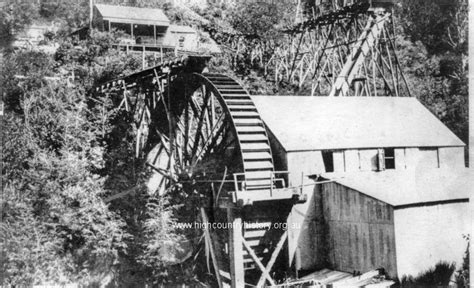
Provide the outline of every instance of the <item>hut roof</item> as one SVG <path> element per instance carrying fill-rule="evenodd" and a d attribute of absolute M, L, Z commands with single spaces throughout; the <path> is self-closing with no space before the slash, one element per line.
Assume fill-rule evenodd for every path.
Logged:
<path fill-rule="evenodd" d="M 96 4 L 95 7 L 105 21 L 106 20 L 118 23 L 128 23 L 148 25 L 169 26 L 170 22 L 166 16 L 161 9 L 151 8 L 143 8 L 124 6 L 112 5 L 100 4 Z"/>

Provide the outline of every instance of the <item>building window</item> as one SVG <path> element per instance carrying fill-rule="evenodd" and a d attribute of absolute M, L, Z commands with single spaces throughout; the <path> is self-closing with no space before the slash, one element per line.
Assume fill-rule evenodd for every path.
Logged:
<path fill-rule="evenodd" d="M 383 149 L 384 153 L 384 163 L 385 169 L 395 169 L 395 149 L 393 148 L 385 148 Z"/>
<path fill-rule="evenodd" d="M 322 156 L 326 172 L 334 172 L 334 164 L 333 153 L 332 151 L 324 150 L 326 151 L 322 151 Z"/>
<path fill-rule="evenodd" d="M 323 150 L 322 152 L 322 156 L 326 172 L 342 172 L 346 171 L 346 169 L 345 150 Z"/>

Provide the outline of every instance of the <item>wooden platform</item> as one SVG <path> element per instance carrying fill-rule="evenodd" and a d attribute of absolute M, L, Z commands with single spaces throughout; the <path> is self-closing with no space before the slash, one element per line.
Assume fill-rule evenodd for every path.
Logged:
<path fill-rule="evenodd" d="M 296 280 L 289 281 L 289 282 L 269 287 L 289 288 L 292 287 L 309 287 L 307 286 L 322 288 L 356 287 L 377 288 L 386 288 L 391 287 L 396 283 L 391 280 L 386 280 L 379 270 L 370 271 L 361 275 L 355 276 L 349 273 L 331 270 L 329 269 L 323 269 Z"/>
<path fill-rule="evenodd" d="M 261 190 L 243 191 L 239 191 L 235 192 L 235 202 L 240 203 L 244 205 L 251 205 L 255 202 L 269 201 L 278 200 L 283 200 L 287 199 L 288 200 L 293 199 L 298 200 L 300 196 L 299 189 L 293 188 L 283 188 L 281 189 L 267 189 Z"/>

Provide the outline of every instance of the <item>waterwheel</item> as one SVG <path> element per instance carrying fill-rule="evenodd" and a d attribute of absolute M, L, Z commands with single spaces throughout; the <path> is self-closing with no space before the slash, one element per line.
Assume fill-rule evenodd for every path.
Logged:
<path fill-rule="evenodd" d="M 275 223 L 284 223 L 293 203 L 294 189 L 288 189 L 274 168 L 270 143 L 265 126 L 248 92 L 236 81 L 226 75 L 203 73 L 202 57 L 185 61 L 177 61 L 142 71 L 102 85 L 101 92 L 115 97 L 117 105 L 129 111 L 133 118 L 136 141 L 136 156 L 145 158 L 151 174 L 148 186 L 151 195 L 170 196 L 171 204 L 177 207 L 175 215 L 178 221 L 192 224 L 191 229 L 184 230 L 187 240 L 182 243 L 168 243 L 172 246 L 180 245 L 179 254 L 168 253 L 171 249 L 163 249 L 169 262 L 180 263 L 199 258 L 199 253 L 209 256 L 207 268 L 221 288 L 228 285 L 239 287 L 245 283 L 261 286 L 267 282 L 275 284 L 269 273 L 275 263 L 286 239 L 286 233 L 281 229 L 273 229 Z"/>
<path fill-rule="evenodd" d="M 155 190 L 162 194 L 172 187 L 171 183 L 224 183 L 224 190 L 235 189 L 233 174 L 242 173 L 237 182 L 238 185 L 244 185 L 247 190 L 260 190 L 270 187 L 273 167 L 270 145 L 263 122 L 258 113 L 248 93 L 234 80 L 224 75 L 212 74 L 184 73 L 173 79 L 168 89 L 164 92 L 160 102 L 152 115 L 149 127 L 153 127 L 150 135 L 154 134 L 156 144 L 148 154 L 148 163 L 156 172 L 154 182 Z"/>

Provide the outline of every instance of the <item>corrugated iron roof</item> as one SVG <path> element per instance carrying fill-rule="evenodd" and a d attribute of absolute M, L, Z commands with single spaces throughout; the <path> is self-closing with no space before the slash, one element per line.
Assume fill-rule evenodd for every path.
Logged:
<path fill-rule="evenodd" d="M 166 16 L 161 9 L 151 8 L 143 8 L 124 6 L 113 5 L 99 4 L 94 5 L 104 20 L 108 20 L 112 22 L 124 23 L 128 23 L 150 25 L 169 26 L 170 22 Z"/>
<path fill-rule="evenodd" d="M 416 99 L 407 97 L 318 97 L 296 96 L 251 96 L 263 120 L 280 142 L 286 151 L 296 151 L 334 149 L 391 147 L 423 147 L 464 146 L 463 142 L 443 124 Z"/>
<path fill-rule="evenodd" d="M 321 176 L 328 179 L 332 179 L 336 182 L 394 206 L 417 204 L 432 202 L 455 200 L 470 199 L 474 185 L 474 171 L 469 169 L 437 169 L 421 169 L 395 170 L 380 172 L 325 173 Z"/>

